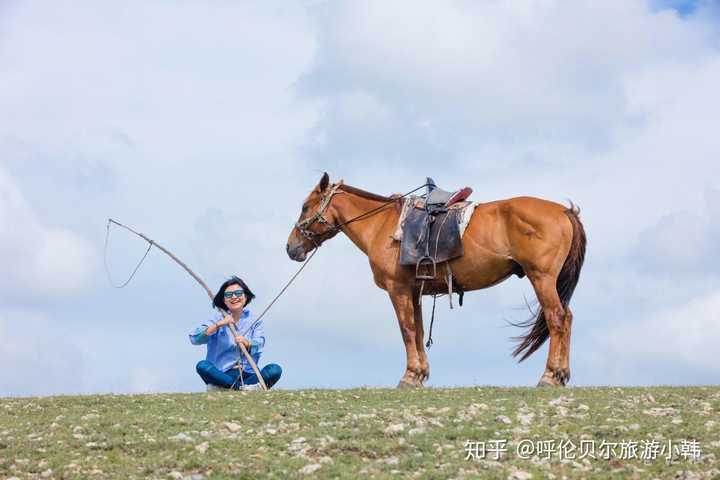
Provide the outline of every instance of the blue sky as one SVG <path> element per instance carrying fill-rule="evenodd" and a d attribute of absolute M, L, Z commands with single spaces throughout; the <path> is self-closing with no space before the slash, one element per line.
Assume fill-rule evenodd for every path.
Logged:
<path fill-rule="evenodd" d="M 710 2 L 528 2 L 446 2 L 442 6 L 412 2 L 278 2 L 193 4 L 185 2 L 56 2 L 51 6 L 12 1 L 0 3 L 0 262 L 0 360 L 8 367 L 0 378 L 0 395 L 201 390 L 203 386 L 193 369 L 205 351 L 188 343 L 186 333 L 213 313 L 201 288 L 160 252 L 154 249 L 133 282 L 123 290 L 112 289 L 104 274 L 102 252 L 107 217 L 132 225 L 175 252 L 214 287 L 230 274 L 243 276 L 258 295 L 254 308 L 263 308 L 297 267 L 283 250 L 303 198 L 326 170 L 334 179 L 384 194 L 412 189 L 430 174 L 443 186 L 472 185 L 478 202 L 525 194 L 578 203 L 588 235 L 588 256 L 573 302 L 572 385 L 717 383 L 720 365 L 713 353 L 720 334 L 720 230 L 714 221 L 720 213 L 720 137 L 716 135 L 720 77 L 717 11 Z M 267 317 L 268 347 L 263 360 L 283 365 L 282 388 L 394 386 L 404 371 L 404 351 L 388 295 L 374 287 L 366 258 L 343 236 L 328 243 Z M 441 299 L 436 319 L 429 385 L 534 385 L 542 372 L 547 346 L 520 366 L 511 359 L 509 337 L 519 333 L 505 322 L 525 319 L 524 298 L 533 298 L 529 282 L 514 278 L 494 288 L 466 295 L 464 307 L 450 311 Z M 138 239 L 118 231 L 111 237 L 110 266 L 117 279 L 127 275 L 146 248 Z"/>
<path fill-rule="evenodd" d="M 657 0 L 653 3 L 653 7 L 658 11 L 670 9 L 677 11 L 681 16 L 686 17 L 694 15 L 699 9 L 709 9 L 712 5 L 712 1 L 684 0 Z"/>

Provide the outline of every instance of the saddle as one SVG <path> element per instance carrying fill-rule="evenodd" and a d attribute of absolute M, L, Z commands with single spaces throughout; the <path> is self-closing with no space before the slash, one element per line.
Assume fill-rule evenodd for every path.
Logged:
<path fill-rule="evenodd" d="M 468 187 L 452 192 L 446 191 L 437 187 L 434 181 L 427 177 L 427 194 L 423 197 L 414 197 L 410 199 L 411 205 L 404 219 L 400 251 L 400 264 L 406 266 L 415 266 L 417 279 L 424 280 L 431 280 L 436 278 L 437 272 L 437 264 L 462 256 L 463 250 L 461 241 L 460 222 L 461 207 L 468 204 L 464 201 L 472 194 L 472 189 Z"/>

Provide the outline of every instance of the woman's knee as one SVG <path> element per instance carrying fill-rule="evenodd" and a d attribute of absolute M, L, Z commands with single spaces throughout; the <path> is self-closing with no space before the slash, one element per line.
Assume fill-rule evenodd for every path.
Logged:
<path fill-rule="evenodd" d="M 277 364 L 267 364 L 262 370 L 263 376 L 276 382 L 280 378 L 282 374 L 282 368 Z"/>
<path fill-rule="evenodd" d="M 206 360 L 202 360 L 196 364 L 196 372 L 201 376 L 209 372 L 213 365 L 212 363 Z"/>

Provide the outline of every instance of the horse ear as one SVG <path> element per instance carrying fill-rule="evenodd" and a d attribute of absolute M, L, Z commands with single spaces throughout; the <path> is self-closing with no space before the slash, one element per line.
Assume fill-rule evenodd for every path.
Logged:
<path fill-rule="evenodd" d="M 344 179 L 340 179 L 337 183 L 339 185 L 344 185 Z"/>
<path fill-rule="evenodd" d="M 326 171 L 321 178 L 319 183 L 318 186 L 318 191 L 320 192 L 324 192 L 327 188 L 329 184 L 329 176 Z"/>

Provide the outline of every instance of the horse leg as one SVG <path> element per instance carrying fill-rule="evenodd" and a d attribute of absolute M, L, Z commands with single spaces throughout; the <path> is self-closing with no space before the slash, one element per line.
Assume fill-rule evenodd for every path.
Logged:
<path fill-rule="evenodd" d="M 564 337 L 562 353 L 563 353 L 562 364 L 562 368 L 565 373 L 566 382 L 570 380 L 569 354 L 570 350 L 570 343 L 573 315 L 571 310 L 568 305 L 565 309 L 565 315 L 564 319 L 565 325 L 565 337 Z"/>
<path fill-rule="evenodd" d="M 390 291 L 390 297 L 397 316 L 403 340 L 405 345 L 407 358 L 406 370 L 399 382 L 398 387 L 418 387 L 422 386 L 421 379 L 421 366 L 418 353 L 416 346 L 416 334 L 414 312 L 415 309 L 413 292 L 409 289 L 403 289 Z"/>
<path fill-rule="evenodd" d="M 418 294 L 415 302 L 414 311 L 415 339 L 416 349 L 418 353 L 420 364 L 420 379 L 421 384 L 429 378 L 430 371 L 429 370 L 429 364 L 424 343 L 424 330 L 421 299 Z"/>
<path fill-rule="evenodd" d="M 550 338 L 548 357 L 545 370 L 537 386 L 564 386 L 570 378 L 569 359 L 569 346 L 571 319 L 571 314 L 567 315 L 561 303 L 556 287 L 556 277 L 546 274 L 529 276 L 543 311 Z"/>

